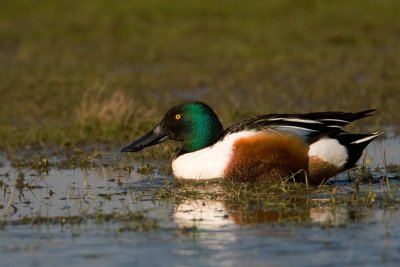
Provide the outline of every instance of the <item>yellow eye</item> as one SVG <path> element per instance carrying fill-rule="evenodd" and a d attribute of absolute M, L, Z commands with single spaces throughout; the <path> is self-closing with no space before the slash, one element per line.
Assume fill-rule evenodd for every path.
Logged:
<path fill-rule="evenodd" d="M 175 117 L 176 121 L 177 120 L 181 119 L 181 114 L 176 114 Z"/>

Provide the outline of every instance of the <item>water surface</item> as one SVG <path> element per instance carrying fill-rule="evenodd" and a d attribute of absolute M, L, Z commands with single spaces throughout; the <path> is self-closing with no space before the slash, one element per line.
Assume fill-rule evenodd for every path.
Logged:
<path fill-rule="evenodd" d="M 149 162 L 155 167 L 143 172 L 143 162 L 132 162 L 117 153 L 106 153 L 87 168 L 80 167 L 50 168 L 48 172 L 38 173 L 37 169 L 29 167 L 14 167 L 13 162 L 4 157 L 1 158 L 0 179 L 3 183 L 0 201 L 3 224 L 0 233 L 0 244 L 1 266 L 166 266 L 300 266 L 397 266 L 400 261 L 400 224 L 399 195 L 400 181 L 399 170 L 375 169 L 384 165 L 399 164 L 400 142 L 395 139 L 375 142 L 367 151 L 364 161 L 373 176 L 371 180 L 355 179 L 360 175 L 355 171 L 341 174 L 329 185 L 319 188 L 298 188 L 293 191 L 291 186 L 271 191 L 259 198 L 236 199 L 231 188 L 217 184 L 191 185 L 176 185 L 171 175 L 157 168 L 160 162 Z M 23 173 L 23 187 L 17 187 L 17 179 Z M 126 163 L 131 164 L 134 170 L 126 168 Z M 257 193 L 249 191 L 254 197 Z"/>

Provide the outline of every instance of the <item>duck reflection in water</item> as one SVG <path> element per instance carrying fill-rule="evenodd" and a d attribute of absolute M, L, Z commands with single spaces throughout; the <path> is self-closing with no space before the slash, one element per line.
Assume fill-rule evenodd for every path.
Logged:
<path fill-rule="evenodd" d="M 271 205 L 271 208 L 257 207 L 257 205 L 249 206 L 246 204 L 206 199 L 200 200 L 187 200 L 177 206 L 174 211 L 173 216 L 174 222 L 181 227 L 195 227 L 201 229 L 217 229 L 223 227 L 235 225 L 244 225 L 265 223 L 288 222 L 306 222 L 324 225 L 337 226 L 347 224 L 351 218 L 350 218 L 348 209 L 342 206 L 334 209 L 328 205 L 324 205 L 324 202 L 328 202 L 328 199 L 294 199 L 287 202 L 285 206 L 281 207 L 278 205 Z M 306 202 L 320 202 L 320 205 L 310 205 Z"/>

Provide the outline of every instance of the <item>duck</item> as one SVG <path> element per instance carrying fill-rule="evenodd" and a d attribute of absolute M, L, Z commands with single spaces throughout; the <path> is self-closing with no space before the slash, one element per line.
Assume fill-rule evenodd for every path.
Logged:
<path fill-rule="evenodd" d="M 382 132 L 364 133 L 349 133 L 342 128 L 354 121 L 371 116 L 376 109 L 370 109 L 357 112 L 343 112 L 339 111 L 317 112 L 298 114 L 269 114 L 252 116 L 225 128 L 212 108 L 204 102 L 198 101 L 186 101 L 172 106 L 165 114 L 161 121 L 151 130 L 122 149 L 121 152 L 137 152 L 147 147 L 159 144 L 168 140 L 174 140 L 181 143 L 172 160 L 172 170 L 175 177 L 182 180 L 202 180 L 225 179 L 236 181 L 279 181 L 290 178 L 296 182 L 305 182 L 312 185 L 316 185 L 324 183 L 330 178 L 344 171 L 355 167 L 364 150 L 370 142 L 382 134 Z"/>

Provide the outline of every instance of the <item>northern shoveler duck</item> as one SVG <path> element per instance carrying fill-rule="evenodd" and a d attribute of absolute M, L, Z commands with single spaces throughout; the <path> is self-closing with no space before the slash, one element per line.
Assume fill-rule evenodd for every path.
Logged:
<path fill-rule="evenodd" d="M 193 179 L 197 180 L 221 178 L 250 181 L 268 179 L 278 179 L 291 176 L 297 181 L 306 181 L 311 184 L 319 184 L 339 173 L 355 166 L 365 147 L 382 132 L 378 132 L 367 134 L 354 134 L 344 131 L 343 127 L 353 121 L 370 116 L 374 109 L 354 113 L 348 112 L 318 112 L 302 114 L 274 114 L 253 116 L 224 129 L 213 109 L 204 103 L 196 101 L 191 101 L 178 104 L 170 108 L 159 123 L 152 130 L 129 145 L 123 148 L 121 152 L 135 152 L 170 139 L 183 143 L 172 160 L 172 168 L 175 177 L 181 179 Z"/>

